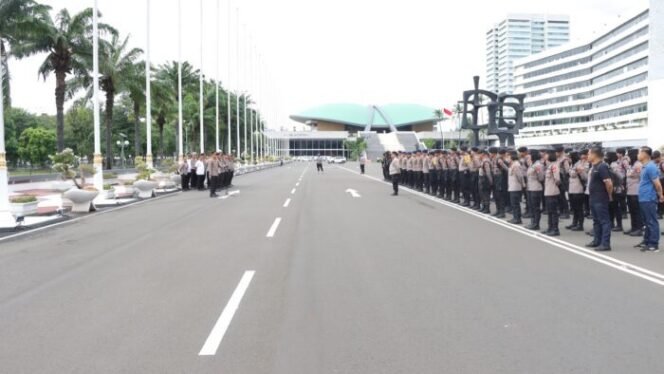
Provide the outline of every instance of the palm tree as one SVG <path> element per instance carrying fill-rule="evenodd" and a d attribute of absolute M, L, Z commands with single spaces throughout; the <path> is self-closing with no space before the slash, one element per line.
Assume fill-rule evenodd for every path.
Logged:
<path fill-rule="evenodd" d="M 65 95 L 67 88 L 66 76 L 73 73 L 78 76 L 87 74 L 88 67 L 91 63 L 92 53 L 92 22 L 93 10 L 90 7 L 71 17 L 67 9 L 63 9 L 57 14 L 55 22 L 48 16 L 42 29 L 36 30 L 26 42 L 13 46 L 12 53 L 20 58 L 43 52 L 48 52 L 46 58 L 38 70 L 45 80 L 51 73 L 55 74 L 56 80 L 55 95 L 56 99 L 57 121 L 56 133 L 57 137 L 57 149 L 60 153 L 64 148 L 64 109 Z M 105 24 L 99 24 L 99 32 L 117 33 L 114 29 Z"/>
<path fill-rule="evenodd" d="M 155 79 L 158 87 L 156 93 L 159 93 L 159 96 L 168 95 L 170 99 L 160 96 L 158 105 L 169 103 L 177 109 L 178 93 L 178 65 L 176 61 L 172 61 L 161 65 L 155 70 Z M 198 78 L 199 71 L 187 62 L 183 62 L 181 67 L 183 100 L 186 94 L 198 92 Z M 160 153 L 163 157 L 163 123 L 160 127 L 160 118 L 158 112 L 157 117 L 157 122 L 160 132 Z M 176 120 L 175 124 L 176 132 L 177 135 L 178 127 Z M 164 125 L 166 117 L 164 111 Z"/>
<path fill-rule="evenodd" d="M 145 62 L 140 62 L 135 65 L 131 72 L 130 77 L 127 77 L 127 93 L 132 105 L 134 121 L 134 145 L 135 157 L 139 157 L 141 153 L 141 141 L 140 118 L 142 105 L 145 105 Z"/>
<path fill-rule="evenodd" d="M 164 127 L 167 121 L 168 120 L 172 119 L 177 112 L 176 101 L 173 100 L 172 90 L 167 81 L 156 80 L 156 81 L 152 83 L 152 108 L 153 112 L 156 117 L 156 123 L 158 128 L 159 138 L 159 154 L 161 160 L 164 156 Z"/>
<path fill-rule="evenodd" d="M 8 67 L 9 47 L 14 47 L 29 40 L 45 28 L 46 22 L 49 16 L 50 7 L 45 5 L 39 4 L 32 0 L 2 0 L 0 3 L 0 28 L 0 63 L 3 69 L 3 79 L 2 83 L 4 104 L 8 107 L 11 105 L 10 84 L 10 77 Z"/>
<path fill-rule="evenodd" d="M 113 159 L 112 124 L 114 103 L 116 95 L 126 91 L 133 78 L 132 74 L 136 68 L 135 65 L 143 51 L 138 48 L 128 49 L 129 35 L 121 40 L 117 33 L 113 33 L 110 42 L 104 42 L 100 44 L 99 79 L 100 88 L 105 94 L 105 117 L 106 169 L 112 168 Z M 82 74 L 76 76 L 68 82 L 69 87 L 69 96 L 73 97 L 76 92 L 81 89 L 87 89 L 90 97 L 89 89 L 92 83 L 92 76 L 89 69 L 84 69 Z"/>

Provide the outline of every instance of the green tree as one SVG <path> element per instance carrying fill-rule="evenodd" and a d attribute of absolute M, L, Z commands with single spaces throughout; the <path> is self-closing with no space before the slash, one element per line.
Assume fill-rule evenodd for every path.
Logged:
<path fill-rule="evenodd" d="M 72 145 L 72 150 L 77 154 L 87 156 L 90 160 L 93 155 L 93 137 L 94 133 L 93 122 L 93 110 L 86 105 L 87 100 L 80 100 L 75 102 L 73 106 L 65 113 L 65 137 L 66 143 Z"/>
<path fill-rule="evenodd" d="M 10 76 L 8 66 L 9 50 L 30 40 L 45 27 L 49 14 L 50 7 L 38 3 L 32 0 L 1 0 L 0 5 L 0 63 L 3 68 L 3 78 L 2 82 L 4 103 L 7 108 L 11 106 L 10 81 Z"/>
<path fill-rule="evenodd" d="M 344 148 L 350 152 L 350 160 L 357 160 L 362 152 L 367 149 L 367 145 L 364 139 L 358 137 L 356 140 L 344 140 Z"/>
<path fill-rule="evenodd" d="M 136 158 L 140 156 L 142 148 L 141 135 L 141 127 L 140 122 L 141 114 L 141 110 L 145 105 L 145 85 L 146 81 L 145 76 L 145 61 L 134 64 L 131 70 L 130 75 L 127 80 L 127 84 L 126 86 L 128 97 L 131 102 L 132 108 L 132 114 L 131 118 L 134 123 L 134 128 L 133 132 L 134 136 L 134 154 Z"/>
<path fill-rule="evenodd" d="M 24 57 L 44 52 L 48 52 L 46 57 L 39 69 L 39 74 L 45 79 L 53 72 L 57 81 L 55 89 L 57 126 L 56 130 L 58 151 L 62 151 L 64 147 L 64 105 L 67 88 L 66 76 L 70 74 L 79 75 L 87 75 L 87 70 L 92 58 L 92 22 L 93 10 L 89 8 L 71 17 L 67 9 L 62 9 L 57 15 L 55 21 L 48 17 L 43 28 L 34 33 L 30 40 L 13 48 L 13 54 L 19 57 Z M 99 27 L 100 32 L 116 33 L 114 29 L 102 23 Z"/>
<path fill-rule="evenodd" d="M 129 36 L 121 40 L 117 33 L 113 33 L 109 42 L 101 44 L 100 52 L 99 71 L 100 76 L 99 80 L 100 88 L 105 94 L 105 107 L 104 111 L 105 133 L 106 169 L 112 168 L 113 160 L 113 147 L 112 134 L 113 112 L 116 95 L 126 91 L 133 77 L 132 73 L 135 71 L 135 65 L 142 54 L 142 50 L 138 48 L 128 49 Z M 82 89 L 88 90 L 88 96 L 91 97 L 90 88 L 93 82 L 89 64 L 82 74 L 77 75 L 68 82 L 70 89 L 69 95 L 72 96 L 77 92 Z"/>
<path fill-rule="evenodd" d="M 30 162 L 31 166 L 44 165 L 55 148 L 56 137 L 53 131 L 40 128 L 27 128 L 20 134 L 19 141 L 18 152 L 21 159 Z"/>
<path fill-rule="evenodd" d="M 436 141 L 435 139 L 423 139 L 422 142 L 426 147 L 428 149 L 432 149 L 435 147 Z"/>

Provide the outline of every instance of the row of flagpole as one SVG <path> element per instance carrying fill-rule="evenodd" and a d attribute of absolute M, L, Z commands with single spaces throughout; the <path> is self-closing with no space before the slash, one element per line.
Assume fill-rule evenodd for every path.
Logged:
<path fill-rule="evenodd" d="M 226 22 L 228 27 L 227 38 L 227 62 L 228 66 L 226 79 L 227 97 L 226 103 L 227 115 L 227 143 L 225 152 L 229 154 L 233 152 L 232 136 L 233 126 L 235 127 L 235 153 L 238 158 L 243 157 L 252 163 L 270 156 L 277 156 L 277 141 L 266 136 L 267 119 L 276 123 L 278 114 L 268 70 L 263 63 L 262 55 L 257 52 L 255 46 L 248 44 L 250 37 L 245 24 L 243 27 L 245 40 L 243 51 L 244 55 L 240 55 L 240 9 L 235 7 L 235 56 L 232 55 L 232 36 L 233 0 L 226 0 L 228 7 Z M 99 90 L 99 42 L 98 19 L 98 0 L 93 0 L 93 101 L 94 151 L 93 164 L 96 172 L 93 179 L 94 187 L 99 191 L 103 190 L 103 173 L 101 144 Z M 146 43 L 145 47 L 146 103 L 145 113 L 146 131 L 146 144 L 145 160 L 149 168 L 153 166 L 152 144 L 151 70 L 150 52 L 151 42 L 151 0 L 146 0 Z M 2 87 L 3 67 L 0 65 L 0 222 L 11 218 L 9 207 L 8 174 L 5 150 L 3 92 Z M 182 0 L 178 0 L 178 50 L 177 54 L 178 86 L 177 91 L 178 105 L 177 138 L 177 152 L 179 161 L 183 159 L 185 151 L 183 139 L 182 70 Z M 215 126 L 215 150 L 222 150 L 220 128 L 219 124 L 220 116 L 219 88 L 220 82 L 219 66 L 220 62 L 220 0 L 216 0 L 216 27 Z M 199 98 L 200 152 L 205 152 L 205 137 L 203 92 L 204 4 L 213 0 L 200 0 L 200 53 Z M 251 109 L 247 118 L 248 103 L 247 96 L 251 91 L 254 104 L 261 104 L 260 110 L 255 107 Z M 233 77 L 235 79 L 236 109 L 233 117 L 231 97 Z M 240 120 L 244 123 L 244 146 L 241 150 L 240 131 Z M 244 101 L 244 113 L 240 113 L 240 104 L 241 96 Z M 233 61 L 235 65 L 235 72 L 231 71 Z M 243 69 L 243 80 L 239 69 Z"/>

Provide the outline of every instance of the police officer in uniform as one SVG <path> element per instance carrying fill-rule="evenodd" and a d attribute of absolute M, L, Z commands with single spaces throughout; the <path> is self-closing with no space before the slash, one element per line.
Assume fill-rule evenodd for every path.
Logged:
<path fill-rule="evenodd" d="M 510 203 L 512 207 L 512 214 L 513 218 L 508 222 L 514 224 L 522 224 L 521 209 L 521 204 L 523 191 L 526 189 L 526 184 L 523 169 L 520 163 L 518 161 L 520 156 L 515 152 L 511 152 L 510 155 L 512 159 L 512 162 L 509 168 L 508 175 L 508 189 L 510 196 Z"/>
<path fill-rule="evenodd" d="M 579 152 L 574 151 L 569 154 L 572 165 L 569 171 L 569 198 L 572 214 L 572 223 L 565 228 L 574 231 L 583 231 L 583 228 L 585 216 L 584 212 L 585 188 L 587 181 L 587 171 L 584 163 L 580 158 Z"/>
<path fill-rule="evenodd" d="M 471 198 L 473 201 L 473 205 L 471 208 L 475 210 L 480 210 L 479 181 L 479 170 L 481 165 L 481 161 L 478 147 L 473 147 L 471 150 L 471 163 L 470 167 L 471 183 Z"/>
<path fill-rule="evenodd" d="M 544 172 L 543 167 L 540 161 L 540 154 L 538 150 L 530 150 L 530 156 L 531 164 L 527 171 L 527 187 L 530 203 L 530 209 L 531 223 L 527 228 L 531 230 L 539 230 L 540 228 L 541 208 L 540 210 L 542 196 L 544 177 Z"/>
<path fill-rule="evenodd" d="M 454 203 L 460 203 L 460 168 L 459 155 L 456 147 L 452 147 L 446 159 L 448 167 L 447 192 L 446 198 Z"/>
<path fill-rule="evenodd" d="M 496 212 L 493 216 L 500 218 L 505 218 L 504 191 L 503 169 L 507 170 L 503 159 L 498 156 L 498 149 L 494 146 L 489 149 L 491 165 L 493 176 L 493 180 L 492 191 L 496 207 Z"/>
<path fill-rule="evenodd" d="M 488 151 L 484 150 L 479 152 L 481 156 L 480 163 L 478 170 L 478 186 L 480 201 L 480 212 L 487 214 L 491 214 L 490 207 L 491 193 L 494 183 L 493 179 L 494 175 L 490 158 Z"/>
<path fill-rule="evenodd" d="M 463 146 L 460 148 L 461 152 L 461 156 L 459 162 L 459 166 L 458 170 L 460 179 L 460 191 L 463 197 L 463 202 L 461 205 L 465 207 L 470 207 L 471 189 L 471 173 L 470 168 L 472 161 L 470 154 L 469 155 L 467 151 L 467 147 Z"/>
<path fill-rule="evenodd" d="M 559 187 L 561 182 L 559 168 L 555 151 L 551 150 L 548 153 L 546 164 L 544 188 L 544 195 L 546 208 L 548 216 L 547 229 L 544 233 L 549 236 L 559 236 L 559 218 L 560 214 L 559 209 L 559 196 L 561 192 Z"/>
<path fill-rule="evenodd" d="M 525 198 L 525 213 L 521 216 L 524 218 L 531 218 L 530 198 L 530 194 L 528 193 L 527 186 L 527 172 L 531 164 L 531 160 L 529 151 L 527 147 L 519 147 L 518 150 L 519 158 L 519 162 L 522 168 L 523 174 L 524 175 L 526 188 L 525 187 L 523 191 Z"/>
<path fill-rule="evenodd" d="M 569 219 L 569 204 L 567 195 L 569 188 L 569 172 L 571 165 L 571 163 L 567 154 L 570 150 L 565 151 L 564 147 L 558 145 L 555 149 L 558 166 L 561 182 L 559 187 L 560 191 L 559 197 L 560 217 L 562 219 Z"/>

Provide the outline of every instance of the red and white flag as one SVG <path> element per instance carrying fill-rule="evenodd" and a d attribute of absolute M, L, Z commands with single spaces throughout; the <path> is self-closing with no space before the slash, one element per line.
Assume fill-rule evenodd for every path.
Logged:
<path fill-rule="evenodd" d="M 453 116 L 453 111 L 447 108 L 443 108 L 443 113 L 447 116 L 451 116 L 449 117 Z"/>

